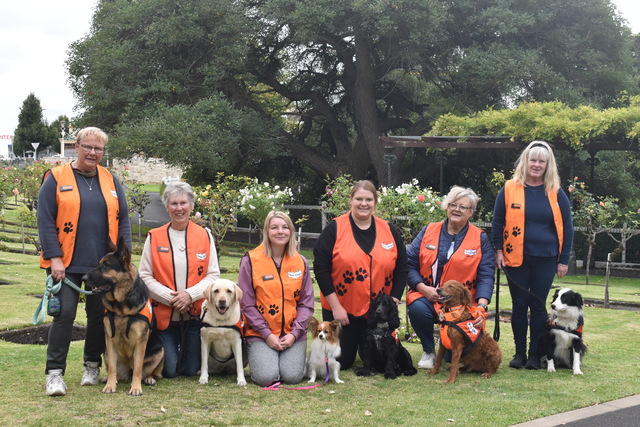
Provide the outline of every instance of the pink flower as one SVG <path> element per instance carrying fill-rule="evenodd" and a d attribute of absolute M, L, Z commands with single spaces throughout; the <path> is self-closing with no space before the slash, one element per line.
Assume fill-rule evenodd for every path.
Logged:
<path fill-rule="evenodd" d="M 13 190 L 13 194 L 17 196 L 18 194 L 19 196 L 19 190 L 15 188 Z"/>
<path fill-rule="evenodd" d="M 419 195 L 418 194 L 417 199 L 420 202 L 424 202 L 425 200 L 425 196 L 423 195 Z"/>
<path fill-rule="evenodd" d="M 195 218 L 198 220 L 201 219 L 202 215 L 200 212 L 196 212 L 195 214 Z"/>

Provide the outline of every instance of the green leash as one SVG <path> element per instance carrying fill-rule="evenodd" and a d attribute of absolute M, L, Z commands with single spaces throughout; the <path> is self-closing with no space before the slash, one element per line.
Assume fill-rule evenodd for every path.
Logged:
<path fill-rule="evenodd" d="M 33 316 L 32 323 L 35 325 L 39 325 L 43 323 L 44 319 L 44 310 L 48 305 L 50 297 L 56 294 L 60 291 L 62 284 L 65 283 L 73 289 L 86 295 L 93 295 L 93 292 L 84 290 L 80 288 L 67 278 L 66 278 L 56 284 L 50 274 L 46 280 L 46 287 L 42 298 Z"/>

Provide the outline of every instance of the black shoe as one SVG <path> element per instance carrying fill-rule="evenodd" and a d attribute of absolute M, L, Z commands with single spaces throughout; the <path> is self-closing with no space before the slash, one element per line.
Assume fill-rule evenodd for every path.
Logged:
<path fill-rule="evenodd" d="M 519 352 L 514 355 L 514 357 L 510 363 L 509 362 L 509 367 L 517 369 L 521 369 L 524 366 L 526 357 L 524 353 L 519 353 Z"/>
<path fill-rule="evenodd" d="M 530 356 L 527 360 L 525 366 L 526 369 L 535 370 L 537 370 L 541 369 L 541 365 L 540 360 L 537 356 Z"/>

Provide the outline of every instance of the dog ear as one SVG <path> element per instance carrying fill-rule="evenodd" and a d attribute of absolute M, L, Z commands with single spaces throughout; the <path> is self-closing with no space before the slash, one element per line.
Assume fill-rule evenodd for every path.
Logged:
<path fill-rule="evenodd" d="M 205 288 L 205 289 L 203 293 L 204 294 L 206 299 L 208 300 L 209 299 L 211 290 L 215 283 L 215 281 L 211 283 Z"/>
<path fill-rule="evenodd" d="M 308 328 L 312 331 L 313 331 L 317 330 L 319 323 L 319 322 L 315 317 L 311 317 L 308 323 Z"/>
<path fill-rule="evenodd" d="M 462 285 L 463 292 L 462 297 L 462 305 L 467 306 L 471 305 L 472 300 L 472 296 L 470 291 L 466 286 Z"/>
<path fill-rule="evenodd" d="M 131 269 L 131 253 L 125 241 L 123 236 L 119 236 L 118 243 L 116 248 L 116 252 L 121 259 L 123 263 L 127 269 Z"/>
<path fill-rule="evenodd" d="M 342 327 L 342 326 L 339 320 L 334 319 L 334 320 L 330 322 L 330 324 L 333 330 L 337 337 L 339 337 L 341 333 Z"/>
<path fill-rule="evenodd" d="M 236 296 L 236 301 L 238 301 L 238 302 L 242 299 L 243 295 L 243 291 L 242 290 L 238 285 L 234 283 Z"/>
<path fill-rule="evenodd" d="M 394 300 L 390 297 L 389 298 L 389 308 L 390 314 L 389 323 L 390 329 L 394 329 L 394 330 L 400 327 L 399 311 L 397 305 Z"/>
<path fill-rule="evenodd" d="M 117 248 L 113 241 L 112 241 L 110 237 L 108 243 L 108 248 L 109 252 L 115 252 Z"/>

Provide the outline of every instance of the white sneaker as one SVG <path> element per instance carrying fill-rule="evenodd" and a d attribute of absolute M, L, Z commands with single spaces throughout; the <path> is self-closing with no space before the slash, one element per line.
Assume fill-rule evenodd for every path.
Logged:
<path fill-rule="evenodd" d="M 424 352 L 421 358 L 421 359 L 418 363 L 418 368 L 425 369 L 432 369 L 434 365 L 436 357 L 436 356 L 435 352 L 432 352 L 428 353 Z"/>
<path fill-rule="evenodd" d="M 67 388 L 62 375 L 62 369 L 53 369 L 48 371 L 48 374 L 46 380 L 46 394 L 49 396 L 62 396 L 66 395 L 66 390 Z"/>
<path fill-rule="evenodd" d="M 84 373 L 80 385 L 82 386 L 93 385 L 97 385 L 100 380 L 100 370 L 98 362 L 85 362 L 85 368 Z"/>

